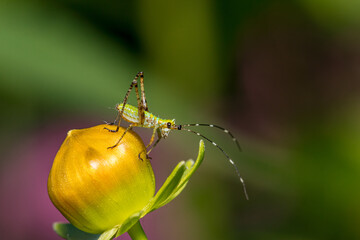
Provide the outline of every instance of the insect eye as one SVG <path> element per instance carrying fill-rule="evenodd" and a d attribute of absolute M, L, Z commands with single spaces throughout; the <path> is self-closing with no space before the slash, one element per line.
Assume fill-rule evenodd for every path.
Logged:
<path fill-rule="evenodd" d="M 170 128 L 171 128 L 171 122 L 167 122 L 167 127 Z"/>

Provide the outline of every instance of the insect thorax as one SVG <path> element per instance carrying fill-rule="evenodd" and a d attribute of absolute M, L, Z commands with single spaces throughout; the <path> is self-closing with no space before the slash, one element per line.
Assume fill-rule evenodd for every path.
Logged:
<path fill-rule="evenodd" d="M 138 108 L 128 104 L 125 104 L 124 110 L 123 111 L 122 118 L 128 122 L 137 124 L 137 126 L 139 126 L 147 128 L 155 128 L 159 129 L 162 138 L 166 138 L 169 134 L 171 130 L 171 127 L 175 125 L 175 119 L 163 119 L 158 117 L 147 111 L 144 111 L 145 117 L 143 124 L 140 123 L 140 120 Z M 120 112 L 122 110 L 123 104 L 123 103 L 116 105 L 116 109 Z M 169 128 L 169 124 L 170 122 L 170 126 Z"/>

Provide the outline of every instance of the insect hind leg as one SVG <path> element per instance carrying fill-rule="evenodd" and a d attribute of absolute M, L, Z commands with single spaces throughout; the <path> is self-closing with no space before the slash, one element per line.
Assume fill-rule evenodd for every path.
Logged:
<path fill-rule="evenodd" d="M 143 72 L 141 72 L 140 79 L 141 95 L 141 104 L 143 107 L 145 111 L 149 111 L 149 108 L 148 108 L 146 99 L 145 94 L 144 81 L 144 77 Z"/>
<path fill-rule="evenodd" d="M 117 129 L 116 127 L 115 133 L 116 132 L 119 130 L 123 114 L 124 110 L 125 110 L 125 106 L 128 100 L 130 94 L 133 88 L 135 87 L 137 98 L 139 104 L 140 101 L 137 84 L 138 84 L 138 78 L 142 76 L 143 78 L 143 72 L 139 72 L 134 78 L 126 94 L 125 95 L 123 102 L 123 104 L 120 111 L 119 111 L 117 116 L 114 122 L 115 124 L 118 119 Z M 113 132 L 112 130 L 111 132 Z"/>
<path fill-rule="evenodd" d="M 138 106 L 139 124 L 144 124 L 145 120 L 145 111 L 148 111 L 147 103 L 146 101 L 144 87 L 144 76 L 143 72 L 139 72 L 136 76 L 134 80 L 136 80 L 135 88 Z M 139 91 L 137 81 L 138 78 L 140 78 L 140 85 L 141 91 L 139 95 Z"/>

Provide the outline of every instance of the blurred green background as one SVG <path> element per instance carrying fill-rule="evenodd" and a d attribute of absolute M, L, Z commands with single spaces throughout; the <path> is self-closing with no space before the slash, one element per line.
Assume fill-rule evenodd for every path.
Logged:
<path fill-rule="evenodd" d="M 54 157 L 68 130 L 92 126 L 116 118 L 114 106 L 122 100 L 133 78 L 138 71 L 145 71 L 145 89 L 150 111 L 163 118 L 175 118 L 178 123 L 213 123 L 231 129 L 239 139 L 244 152 L 239 153 L 229 137 L 214 129 L 201 128 L 197 129 L 224 148 L 235 160 L 247 185 L 250 201 L 245 200 L 241 185 L 233 169 L 221 152 L 207 143 L 205 161 L 190 182 L 183 194 L 171 204 L 145 217 L 142 222 L 149 239 L 360 239 L 360 194 L 359 190 L 360 170 L 360 90 L 360 0 L 327 0 L 280 1 L 272 0 L 234 1 L 175 1 L 153 0 L 120 1 L 70 0 L 43 1 L 39 0 L 12 1 L 0 0 L 0 107 L 1 111 L 0 164 L 0 229 L 3 239 L 59 239 L 50 227 L 53 221 L 64 220 L 48 199 L 46 188 L 47 177 Z M 196 157 L 199 140 L 196 135 L 173 131 L 151 154 L 158 187 L 162 183 L 178 161 Z M 152 130 L 136 129 L 147 144 Z M 126 235 L 118 239 L 128 239 Z"/>

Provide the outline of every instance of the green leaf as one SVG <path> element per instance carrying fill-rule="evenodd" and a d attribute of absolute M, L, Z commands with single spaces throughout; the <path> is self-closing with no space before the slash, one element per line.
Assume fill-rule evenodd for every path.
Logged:
<path fill-rule="evenodd" d="M 53 228 L 56 233 L 61 237 L 65 239 L 72 240 L 98 240 L 100 236 L 100 234 L 92 234 L 84 232 L 78 229 L 71 224 L 69 223 L 61 223 L 57 222 L 53 224 Z"/>

